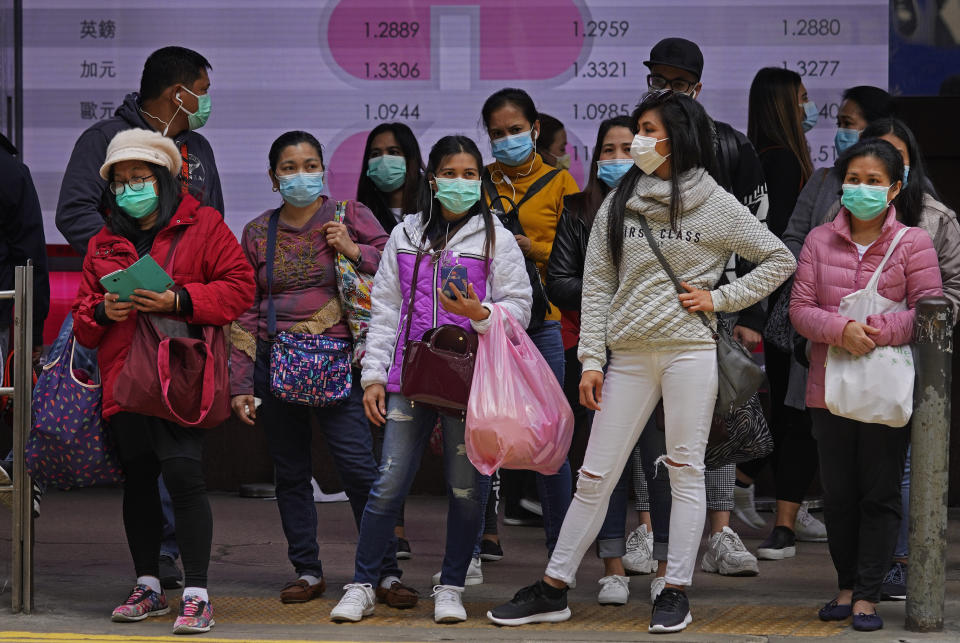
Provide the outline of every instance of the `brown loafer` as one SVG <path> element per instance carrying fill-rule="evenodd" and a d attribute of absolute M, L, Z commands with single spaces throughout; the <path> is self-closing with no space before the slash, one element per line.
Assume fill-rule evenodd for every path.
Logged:
<path fill-rule="evenodd" d="M 280 594 L 281 603 L 289 604 L 304 603 L 319 597 L 323 594 L 326 588 L 325 580 L 321 578 L 319 583 L 310 586 L 306 580 L 300 579 L 288 583 L 282 590 Z"/>
<path fill-rule="evenodd" d="M 378 586 L 375 591 L 378 601 L 396 609 L 404 609 L 413 608 L 417 603 L 419 598 L 419 594 L 416 590 L 395 580 L 388 589 Z"/>

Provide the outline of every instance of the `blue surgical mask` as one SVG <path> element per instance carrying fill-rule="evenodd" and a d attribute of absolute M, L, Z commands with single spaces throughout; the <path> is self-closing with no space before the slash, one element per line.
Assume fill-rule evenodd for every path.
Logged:
<path fill-rule="evenodd" d="M 509 166 L 517 166 L 523 163 L 530 155 L 534 147 L 534 139 L 531 129 L 524 132 L 499 138 L 491 141 L 491 147 L 493 156 L 500 162 Z"/>
<path fill-rule="evenodd" d="M 835 148 L 838 156 L 842 154 L 859 140 L 860 134 L 860 130 L 845 128 L 839 128 L 835 136 Z"/>
<path fill-rule="evenodd" d="M 305 207 L 316 201 L 322 195 L 324 174 L 322 171 L 313 173 L 302 173 L 281 176 L 277 176 L 279 190 L 284 200 L 291 205 L 297 207 Z"/>
<path fill-rule="evenodd" d="M 907 186 L 910 167 L 909 165 L 905 165 L 901 190 L 905 189 Z"/>
<path fill-rule="evenodd" d="M 861 184 L 842 184 L 841 204 L 855 217 L 864 221 L 872 220 L 884 213 L 889 205 L 888 196 L 890 186 L 881 186 Z"/>
<path fill-rule="evenodd" d="M 617 187 L 625 174 L 634 164 L 633 159 L 614 159 L 597 161 L 597 178 L 603 182 L 612 189 Z"/>
<path fill-rule="evenodd" d="M 400 188 L 404 183 L 406 176 L 406 160 L 404 156 L 382 155 L 368 160 L 367 175 L 381 192 L 392 192 Z"/>
<path fill-rule="evenodd" d="M 818 123 L 819 111 L 817 105 L 812 101 L 808 101 L 802 104 L 804 111 L 805 117 L 802 123 L 803 132 L 809 132 Z"/>

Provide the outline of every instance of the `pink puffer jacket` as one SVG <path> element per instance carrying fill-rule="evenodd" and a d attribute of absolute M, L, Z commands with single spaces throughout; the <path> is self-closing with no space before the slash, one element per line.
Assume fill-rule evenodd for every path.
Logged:
<path fill-rule="evenodd" d="M 842 345 L 843 330 L 850 319 L 837 313 L 841 298 L 865 287 L 880 263 L 895 235 L 904 225 L 897 221 L 894 206 L 889 206 L 880 236 L 861 259 L 851 237 L 848 212 L 843 208 L 834 221 L 814 228 L 807 237 L 800 255 L 791 296 L 790 317 L 797 332 L 813 342 L 805 403 L 810 407 L 826 408 L 824 390 L 825 365 L 828 345 Z M 867 323 L 881 331 L 873 338 L 877 345 L 904 345 L 912 340 L 915 302 L 921 297 L 942 295 L 942 287 L 938 259 L 929 234 L 920 228 L 912 228 L 905 233 L 882 272 L 878 288 L 880 295 L 893 301 L 907 301 L 909 309 L 901 312 L 868 316 Z"/>

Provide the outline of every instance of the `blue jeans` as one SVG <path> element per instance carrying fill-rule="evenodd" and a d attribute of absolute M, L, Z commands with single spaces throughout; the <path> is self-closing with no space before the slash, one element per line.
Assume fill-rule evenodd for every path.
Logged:
<path fill-rule="evenodd" d="M 653 558 L 659 561 L 667 560 L 669 537 L 669 529 L 672 506 L 672 492 L 669 477 L 665 467 L 656 467 L 656 459 L 666 453 L 665 433 L 657 428 L 655 414 L 648 421 L 638 441 L 638 449 L 648 490 L 652 528 L 654 537 Z"/>
<path fill-rule="evenodd" d="M 388 394 L 386 424 L 379 477 L 371 490 L 362 518 L 355 562 L 354 582 L 375 584 L 386 575 L 382 570 L 383 559 L 396 549 L 394 527 L 421 461 L 422 455 L 436 422 L 438 412 L 424 405 L 414 403 L 399 394 Z M 483 511 L 482 500 L 489 491 L 489 477 L 480 474 L 465 455 L 465 421 L 460 417 L 441 415 L 444 467 L 448 504 L 446 543 L 439 584 L 463 587 L 477 536 L 480 531 Z"/>
<path fill-rule="evenodd" d="M 288 557 L 298 575 L 323 576 L 317 539 L 318 521 L 311 483 L 313 472 L 311 454 L 312 431 L 311 420 L 316 420 L 322 431 L 349 500 L 358 529 L 372 487 L 377 479 L 377 468 L 373 453 L 372 436 L 363 409 L 359 372 L 354 372 L 352 392 L 348 400 L 332 406 L 315 408 L 284 402 L 269 394 L 264 397 L 259 413 L 262 418 L 269 448 L 275 464 L 277 503 L 285 536 L 288 543 Z M 376 565 L 386 575 L 401 576 L 396 560 L 396 542 L 391 526 L 389 546 L 382 551 Z"/>
<path fill-rule="evenodd" d="M 899 530 L 898 539 L 894 555 L 895 558 L 906 558 L 909 554 L 909 522 L 910 500 L 910 481 L 911 451 L 908 447 L 903 476 L 901 482 L 901 497 L 902 505 L 901 512 L 902 516 Z"/>
<path fill-rule="evenodd" d="M 179 556 L 179 550 L 176 539 L 175 527 L 174 510 L 172 499 L 161 474 L 158 479 L 158 486 L 160 497 L 162 513 L 163 517 L 162 526 L 161 556 L 166 556 L 176 560 Z"/>
<path fill-rule="evenodd" d="M 536 474 L 536 481 L 543 511 L 543 518 L 548 554 L 552 554 L 558 538 L 563 521 L 572 498 L 572 478 L 569 461 L 565 460 L 559 471 L 552 475 Z M 557 321 L 546 321 L 540 329 L 530 334 L 531 339 L 551 368 L 562 388 L 564 380 L 565 358 L 561 330 L 561 323 Z"/>

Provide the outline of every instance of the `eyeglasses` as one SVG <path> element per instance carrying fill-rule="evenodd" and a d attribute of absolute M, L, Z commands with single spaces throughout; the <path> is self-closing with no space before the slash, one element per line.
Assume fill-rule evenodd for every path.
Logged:
<path fill-rule="evenodd" d="M 649 74 L 647 77 L 647 83 L 649 88 L 655 90 L 661 90 L 668 89 L 680 93 L 686 93 L 696 86 L 698 81 L 690 81 L 679 78 L 669 79 L 658 74 Z"/>
<path fill-rule="evenodd" d="M 110 191 L 116 196 L 118 196 L 122 194 L 127 186 L 134 192 L 139 192 L 143 190 L 147 179 L 155 178 L 153 174 L 145 177 L 131 177 L 126 183 L 114 181 L 109 184 Z"/>

